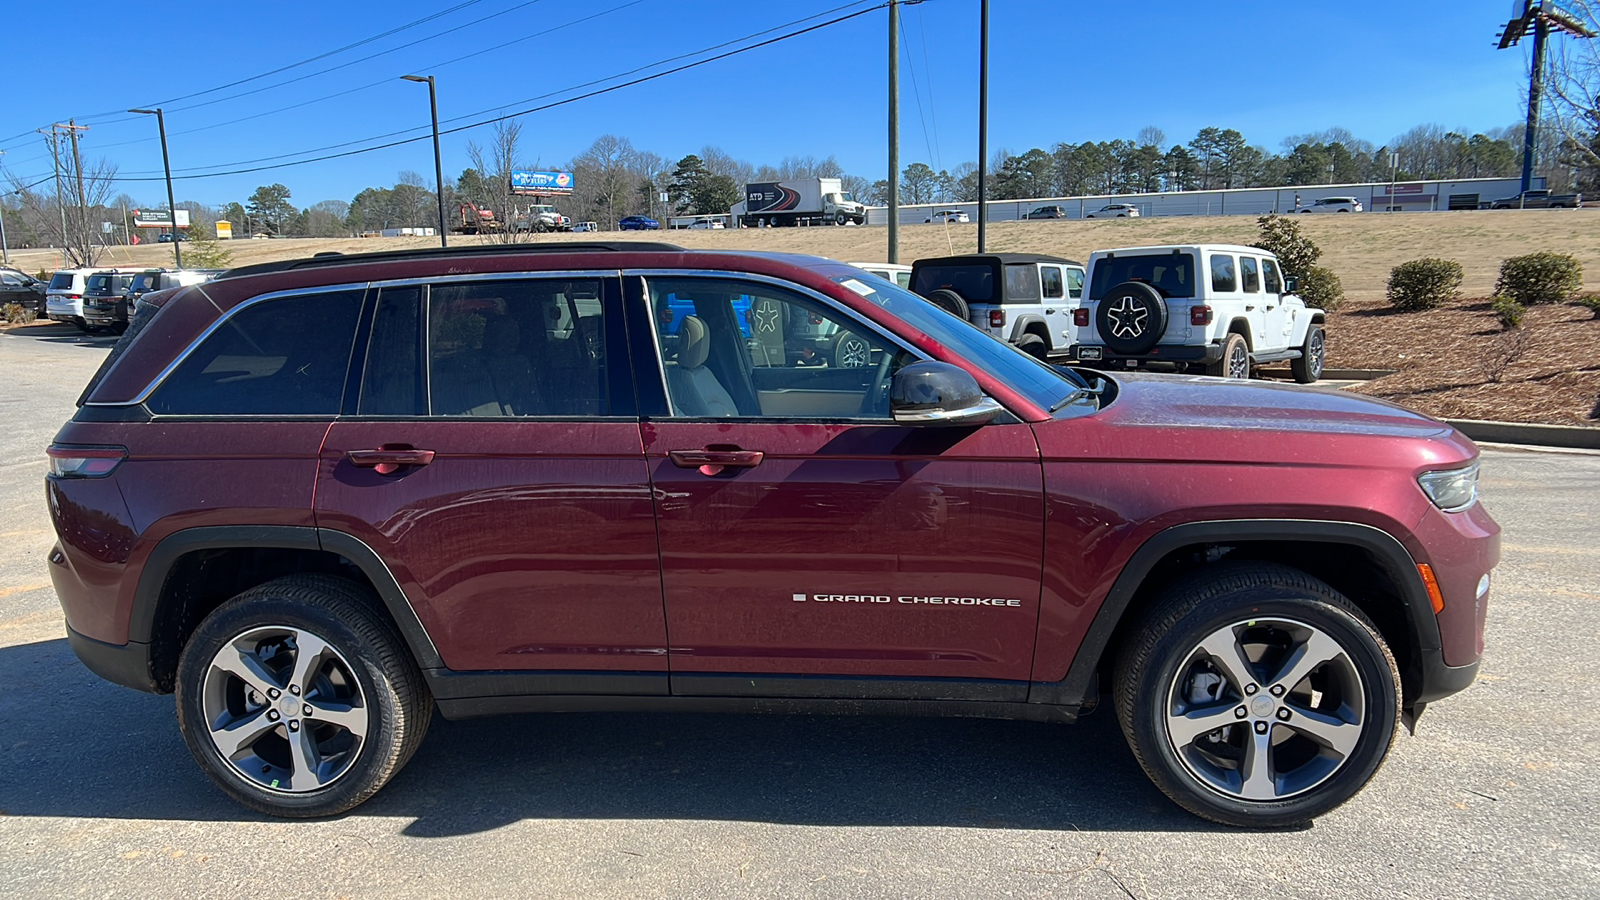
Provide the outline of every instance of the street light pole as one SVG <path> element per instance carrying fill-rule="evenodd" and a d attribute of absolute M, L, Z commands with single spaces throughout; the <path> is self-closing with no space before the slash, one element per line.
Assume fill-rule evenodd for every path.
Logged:
<path fill-rule="evenodd" d="M 889 27 L 888 51 L 889 55 L 888 86 L 888 144 L 887 249 L 887 262 L 894 264 L 899 263 L 899 218 L 900 214 L 899 191 L 899 39 L 899 7 L 895 0 L 890 0 L 888 13 Z"/>
<path fill-rule="evenodd" d="M 162 150 L 169 214 L 171 218 L 171 232 L 176 268 L 182 269 L 180 237 L 181 233 L 178 229 L 175 200 L 173 189 L 170 162 L 164 126 L 164 115 L 161 107 L 153 109 L 130 109 L 129 113 L 142 114 L 154 114 L 157 118 Z"/>
<path fill-rule="evenodd" d="M 438 230 L 441 247 L 447 247 L 447 233 L 444 196 L 443 191 L 442 160 L 440 146 L 439 123 L 437 109 L 435 80 L 433 76 L 402 75 L 403 80 L 428 84 L 432 126 L 432 134 L 436 173 L 436 195 L 438 211 Z"/>
<path fill-rule="evenodd" d="M 977 250 L 980 254 L 986 251 L 987 207 L 988 80 L 989 68 L 988 62 L 990 5 L 989 0 L 981 0 L 980 23 L 980 43 L 978 169 L 978 205 Z"/>

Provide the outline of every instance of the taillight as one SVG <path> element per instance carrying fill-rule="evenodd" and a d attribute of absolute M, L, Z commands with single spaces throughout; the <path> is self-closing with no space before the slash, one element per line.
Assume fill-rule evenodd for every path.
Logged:
<path fill-rule="evenodd" d="M 989 325 L 993 328 L 1000 328 L 1004 326 L 1006 319 L 1004 309 L 994 309 L 989 312 Z"/>
<path fill-rule="evenodd" d="M 99 478 L 109 476 L 127 456 L 126 450 L 119 447 L 88 447 L 64 445 L 52 445 L 47 450 L 51 475 L 58 478 Z"/>
<path fill-rule="evenodd" d="M 1212 308 L 1206 305 L 1194 305 L 1190 311 L 1190 323 L 1194 326 L 1205 326 L 1211 324 L 1213 320 L 1213 312 Z"/>
<path fill-rule="evenodd" d="M 1073 315 L 1073 321 L 1075 326 L 1082 327 L 1087 327 L 1090 323 L 1090 314 L 1088 309 L 1084 308 L 1079 308 L 1074 310 Z"/>

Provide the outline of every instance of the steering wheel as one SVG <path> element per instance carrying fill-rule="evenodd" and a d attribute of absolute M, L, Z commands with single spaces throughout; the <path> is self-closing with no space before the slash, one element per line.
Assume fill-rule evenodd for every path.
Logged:
<path fill-rule="evenodd" d="M 888 404 L 889 372 L 894 360 L 895 352 L 890 348 L 884 348 L 881 352 L 881 358 L 877 366 L 872 383 L 863 398 L 860 413 L 864 418 L 876 415 L 888 415 Z"/>

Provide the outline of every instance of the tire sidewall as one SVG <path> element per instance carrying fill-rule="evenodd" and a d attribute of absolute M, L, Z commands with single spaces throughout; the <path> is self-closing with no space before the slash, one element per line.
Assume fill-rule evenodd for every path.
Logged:
<path fill-rule="evenodd" d="M 382 786 L 393 763 L 391 750 L 399 745 L 396 737 L 399 701 L 387 677 L 363 649 L 364 640 L 350 626 L 336 617 L 269 594 L 237 598 L 222 606 L 201 623 L 181 653 L 177 672 L 175 696 L 180 730 L 192 754 L 208 777 L 235 800 L 253 809 L 288 817 L 310 817 L 336 814 L 361 802 Z M 332 646 L 345 658 L 359 685 L 368 710 L 370 725 L 355 763 L 333 783 L 315 791 L 293 794 L 272 792 L 239 774 L 221 755 L 209 736 L 203 704 L 204 677 L 211 660 L 227 641 L 251 629 L 268 625 L 282 625 L 309 631 Z"/>
<path fill-rule="evenodd" d="M 1234 592 L 1203 602 L 1158 639 L 1145 672 L 1140 675 L 1129 723 L 1145 751 L 1147 773 L 1170 795 L 1185 797 L 1184 807 L 1213 820 L 1248 827 L 1280 827 L 1304 823 L 1342 804 L 1359 792 L 1379 769 L 1396 735 L 1399 718 L 1399 677 L 1394 662 L 1371 627 L 1338 606 L 1312 594 L 1279 586 L 1262 586 Z M 1191 775 L 1173 747 L 1164 725 L 1169 693 L 1177 669 L 1189 652 L 1206 636 L 1227 625 L 1251 617 L 1283 617 L 1311 624 L 1337 639 L 1359 671 L 1367 722 L 1355 748 L 1334 776 L 1309 791 L 1277 802 L 1244 801 L 1216 792 Z"/>
<path fill-rule="evenodd" d="M 1045 359 L 1048 355 L 1048 343 L 1036 334 L 1026 333 L 1017 339 L 1016 347 L 1020 350 L 1037 359 Z"/>
<path fill-rule="evenodd" d="M 1096 330 L 1102 342 L 1115 353 L 1132 355 L 1146 353 L 1158 344 L 1167 327 L 1169 310 L 1165 300 L 1155 288 L 1141 282 L 1129 281 L 1115 286 L 1104 294 L 1097 304 L 1094 316 Z M 1133 337 L 1120 337 L 1114 333 L 1110 316 L 1111 306 L 1128 297 L 1148 312 L 1141 334 Z"/>

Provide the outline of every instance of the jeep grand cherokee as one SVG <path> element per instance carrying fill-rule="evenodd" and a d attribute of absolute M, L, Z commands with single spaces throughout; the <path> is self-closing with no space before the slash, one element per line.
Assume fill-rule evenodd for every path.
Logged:
<path fill-rule="evenodd" d="M 49 564 L 75 653 L 97 674 L 143 691 L 176 693 L 177 723 L 196 761 L 222 790 L 250 808 L 284 817 L 335 814 L 368 799 L 412 757 L 435 709 L 447 717 L 592 709 L 924 713 L 1071 722 L 1107 694 L 1146 773 L 1179 805 L 1216 821 L 1259 827 L 1303 822 L 1349 799 L 1374 775 L 1403 720 L 1474 680 L 1499 529 L 1476 501 L 1477 449 L 1450 426 L 1386 403 L 1332 391 L 1171 376 L 1077 373 L 1038 362 L 894 285 L 828 259 L 620 243 L 488 247 L 318 258 L 239 268 L 212 282 L 148 295 L 49 450 L 48 501 L 59 540 Z M 805 364 L 786 348 L 785 322 L 819 318 L 867 343 L 868 365 Z M 734 304 L 778 305 L 745 328 Z"/>

